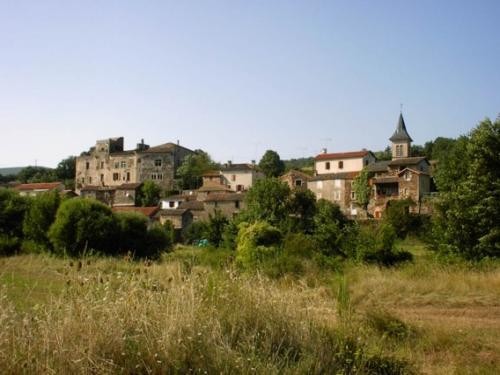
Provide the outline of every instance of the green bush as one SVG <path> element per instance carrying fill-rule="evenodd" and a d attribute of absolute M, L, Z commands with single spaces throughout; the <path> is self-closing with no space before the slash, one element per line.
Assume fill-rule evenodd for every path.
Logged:
<path fill-rule="evenodd" d="M 129 252 L 136 255 L 143 253 L 146 247 L 147 229 L 147 218 L 142 214 L 134 212 L 119 212 L 114 214 L 117 225 L 118 234 L 117 239 L 117 246 L 120 253 L 125 254 Z"/>
<path fill-rule="evenodd" d="M 57 254 L 66 254 L 70 256 L 81 256 L 86 250 L 93 250 L 107 254 L 115 254 L 117 249 L 116 242 L 117 226 L 114 217 L 110 208 L 95 200 L 89 199 L 73 199 L 65 201 L 61 204 L 57 212 L 55 221 L 50 228 L 49 233 L 49 238 Z"/>
<path fill-rule="evenodd" d="M 0 233 L 9 237 L 22 238 L 22 229 L 25 212 L 28 208 L 28 201 L 26 198 L 22 197 L 15 191 L 4 188 L 0 188 Z"/>
<path fill-rule="evenodd" d="M 50 248 L 51 246 L 48 236 L 48 232 L 50 227 L 53 223 L 61 201 L 60 195 L 58 191 L 51 191 L 37 196 L 31 199 L 29 207 L 25 215 L 23 225 L 23 233 L 25 239 L 35 243 L 27 247 L 32 248 L 31 252 L 33 252 L 33 248 L 34 247 L 38 249 L 36 252 L 42 248 Z M 38 246 L 32 246 L 37 244 Z"/>
<path fill-rule="evenodd" d="M 15 237 L 11 237 L 7 235 L 3 234 L 0 233 L 0 256 L 7 256 L 15 254 L 19 249 L 20 245 L 20 241 L 19 238 Z"/>
<path fill-rule="evenodd" d="M 314 231 L 313 236 L 318 249 L 326 255 L 338 255 L 347 256 L 342 248 L 342 243 L 346 229 L 348 225 L 348 220 L 341 211 L 339 206 L 329 201 L 321 199 L 317 203 L 317 210 L 314 219 Z"/>
<path fill-rule="evenodd" d="M 185 244 L 193 244 L 197 241 L 206 238 L 207 227 L 207 223 L 203 221 L 199 221 L 197 222 L 192 222 L 190 225 L 183 229 L 182 236 L 183 240 Z"/>
<path fill-rule="evenodd" d="M 137 252 L 136 256 L 144 258 L 158 259 L 161 253 L 171 249 L 172 243 L 171 238 L 165 228 L 159 225 L 155 225 L 148 230 L 146 236 L 146 245 L 142 249 L 142 251 Z"/>
<path fill-rule="evenodd" d="M 266 222 L 258 221 L 252 224 L 244 223 L 240 224 L 237 240 L 237 251 L 236 260 L 238 264 L 244 268 L 250 268 L 258 265 L 265 261 L 277 256 L 280 250 L 282 236 L 279 230 Z"/>
<path fill-rule="evenodd" d="M 216 210 L 213 215 L 209 215 L 209 218 L 206 224 L 206 231 L 205 236 L 208 240 L 210 244 L 216 247 L 220 246 L 223 240 L 223 235 L 225 227 L 228 225 L 228 220 L 220 211 Z"/>

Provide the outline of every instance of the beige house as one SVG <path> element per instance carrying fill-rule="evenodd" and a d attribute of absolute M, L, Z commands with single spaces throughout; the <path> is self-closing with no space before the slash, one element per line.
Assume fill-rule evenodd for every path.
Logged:
<path fill-rule="evenodd" d="M 75 179 L 76 189 L 78 193 L 87 186 L 114 187 L 127 183 L 141 183 L 147 180 L 152 180 L 165 190 L 174 190 L 174 180 L 177 169 L 187 155 L 194 152 L 175 143 L 166 143 L 152 148 L 141 141 L 134 150 L 124 150 L 124 141 L 123 137 L 95 141 L 96 145 L 87 152 L 82 153 L 76 160 L 76 174 Z"/>
<path fill-rule="evenodd" d="M 311 177 L 306 186 L 316 195 L 317 199 L 325 199 L 338 204 L 345 214 L 351 216 L 356 216 L 358 212 L 356 201 L 356 197 L 352 187 L 353 181 L 362 169 L 366 166 L 373 163 L 377 160 L 371 151 L 365 150 L 349 152 L 333 153 L 327 153 L 326 150 L 315 157 L 315 176 Z"/>
<path fill-rule="evenodd" d="M 248 190 L 259 179 L 264 178 L 264 174 L 258 170 L 256 164 L 235 164 L 229 163 L 222 167 L 220 172 L 221 176 L 221 183 L 233 191 L 239 192 Z"/>
<path fill-rule="evenodd" d="M 366 166 L 376 161 L 374 154 L 370 151 L 365 150 L 349 152 L 333 153 L 327 153 L 325 149 L 323 152 L 315 157 L 315 173 L 316 175 L 352 172 L 359 172 Z"/>

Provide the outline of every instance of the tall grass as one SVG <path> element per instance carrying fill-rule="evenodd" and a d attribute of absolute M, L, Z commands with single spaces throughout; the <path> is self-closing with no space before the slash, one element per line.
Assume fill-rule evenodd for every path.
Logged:
<path fill-rule="evenodd" d="M 179 262 L 149 266 L 117 261 L 91 260 L 72 265 L 53 258 L 50 273 L 55 272 L 65 281 L 61 290 L 42 302 L 19 308 L 9 296 L 9 286 L 1 288 L 0 321 L 0 367 L 3 373 L 216 373 L 362 373 L 381 370 L 387 373 L 408 373 L 412 368 L 407 362 L 368 345 L 356 332 L 339 331 L 336 327 L 336 301 L 327 287 L 310 288 L 288 280 L 274 281 L 260 275 L 239 275 L 229 268 L 217 272 L 197 266 L 187 269 Z"/>

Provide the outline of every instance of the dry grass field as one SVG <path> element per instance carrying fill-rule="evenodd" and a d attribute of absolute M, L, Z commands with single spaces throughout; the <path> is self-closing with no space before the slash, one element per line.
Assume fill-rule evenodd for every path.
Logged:
<path fill-rule="evenodd" d="M 476 266 L 459 263 L 447 264 L 436 262 L 418 242 L 407 241 L 401 245 L 415 254 L 415 262 L 390 269 L 348 263 L 341 274 L 327 271 L 274 280 L 259 274 L 243 274 L 234 269 L 224 256 L 220 257 L 221 267 L 211 266 L 196 254 L 207 250 L 183 248 L 152 265 L 108 258 L 88 258 L 80 261 L 56 258 L 43 255 L 24 255 L 0 259 L 0 367 L 3 373 L 274 373 L 358 373 L 495 374 L 500 370 L 500 265 L 492 263 Z"/>

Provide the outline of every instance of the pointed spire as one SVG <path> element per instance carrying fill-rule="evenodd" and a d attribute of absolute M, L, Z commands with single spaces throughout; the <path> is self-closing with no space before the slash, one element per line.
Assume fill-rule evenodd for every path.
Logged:
<path fill-rule="evenodd" d="M 390 141 L 395 142 L 407 141 L 411 142 L 413 141 L 411 137 L 409 135 L 407 131 L 402 113 L 401 111 L 399 117 L 399 118 L 396 130 L 393 134 L 389 139 Z"/>

